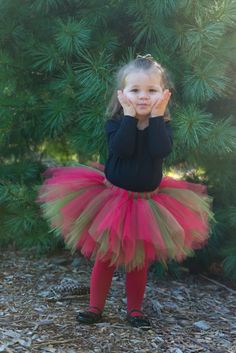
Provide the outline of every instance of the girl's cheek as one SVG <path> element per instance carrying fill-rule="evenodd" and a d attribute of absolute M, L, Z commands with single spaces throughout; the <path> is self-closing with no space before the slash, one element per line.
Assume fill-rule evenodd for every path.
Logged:
<path fill-rule="evenodd" d="M 128 92 L 124 92 L 125 95 L 129 100 L 133 100 L 134 98 L 132 93 Z"/>
<path fill-rule="evenodd" d="M 156 94 L 152 96 L 152 103 L 154 103 L 162 97 L 162 93 L 156 93 Z"/>
<path fill-rule="evenodd" d="M 125 88 L 123 89 L 123 93 L 126 97 L 127 96 L 129 95 L 129 91 Z"/>
<path fill-rule="evenodd" d="M 162 97 L 163 93 L 159 92 L 157 93 L 156 93 L 155 98 L 156 99 L 154 100 L 159 99 Z"/>

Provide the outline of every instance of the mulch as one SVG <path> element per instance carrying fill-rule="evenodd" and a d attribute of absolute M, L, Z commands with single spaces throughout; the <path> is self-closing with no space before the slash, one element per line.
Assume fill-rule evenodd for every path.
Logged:
<path fill-rule="evenodd" d="M 4 251 L 0 256 L 0 352 L 13 353 L 17 352 L 24 353 L 75 353 L 79 352 L 94 353 L 137 353 L 163 353 L 236 353 L 236 290 L 205 275 L 192 275 L 183 269 L 183 273 L 180 279 L 168 277 L 164 279 L 158 279 L 155 273 L 150 270 L 146 291 L 143 309 L 150 319 L 152 324 L 151 330 L 147 331 L 130 327 L 126 321 L 125 273 L 121 270 L 115 272 L 106 305 L 102 322 L 91 326 L 77 324 L 76 319 L 76 312 L 88 306 L 89 296 L 88 292 L 90 275 L 92 268 L 92 263 L 77 255 L 71 256 L 68 251 L 64 250 L 52 256 L 37 257 L 33 254 L 13 251 Z M 74 285 L 69 285 L 71 292 L 59 290 L 69 283 Z M 85 291 L 72 290 L 81 286 Z"/>

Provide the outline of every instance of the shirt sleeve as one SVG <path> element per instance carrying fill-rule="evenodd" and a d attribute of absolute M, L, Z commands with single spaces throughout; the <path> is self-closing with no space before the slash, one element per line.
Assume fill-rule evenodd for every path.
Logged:
<path fill-rule="evenodd" d="M 131 156 L 134 152 L 135 148 L 136 134 L 137 119 L 130 116 L 125 116 L 121 119 L 111 119 L 106 122 L 105 128 L 108 144 L 109 151 L 114 154 L 122 158 L 126 158 Z"/>
<path fill-rule="evenodd" d="M 148 138 L 149 151 L 152 156 L 157 156 L 161 158 L 165 157 L 171 152 L 172 148 L 172 131 L 171 127 L 170 122 L 165 122 L 163 117 L 155 117 L 149 119 Z"/>

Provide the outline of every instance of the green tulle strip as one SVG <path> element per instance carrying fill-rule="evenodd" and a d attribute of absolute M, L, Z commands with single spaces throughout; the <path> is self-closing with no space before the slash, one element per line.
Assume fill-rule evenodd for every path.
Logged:
<path fill-rule="evenodd" d="M 107 229 L 105 232 L 104 231 L 100 237 L 100 242 L 98 239 L 99 248 L 98 246 L 97 252 L 100 256 L 104 256 L 107 252 L 109 247 L 109 232 Z"/>
<path fill-rule="evenodd" d="M 125 264 L 125 259 L 125 255 L 122 249 L 123 248 L 120 248 L 120 252 L 112 255 L 110 265 L 117 265 L 117 263 L 122 263 L 125 265 L 123 265 L 125 269 L 127 272 L 131 271 L 136 268 L 138 269 L 143 267 L 145 262 L 145 255 L 144 246 L 142 241 L 137 241 L 136 244 L 135 250 L 135 254 L 132 260 L 127 264 Z"/>
<path fill-rule="evenodd" d="M 214 215 L 212 211 L 211 210 L 212 200 L 213 200 L 211 196 L 205 195 L 200 195 L 200 196 L 194 192 L 190 190 L 171 188 L 163 188 L 162 190 L 161 188 L 161 193 L 165 193 L 174 198 L 190 209 L 203 215 L 203 214 L 207 215 L 208 219 L 210 220 L 214 220 Z"/>
<path fill-rule="evenodd" d="M 133 270 L 135 268 L 142 268 L 145 260 L 145 253 L 143 243 L 142 241 L 137 241 L 135 252 L 135 255 L 132 261 L 126 266 L 126 270 L 129 271 Z"/>
<path fill-rule="evenodd" d="M 76 192 L 71 193 L 60 199 L 56 199 L 56 200 L 45 203 L 41 205 L 42 210 L 45 217 L 51 224 L 59 224 L 57 223 L 61 222 L 61 216 L 60 211 L 63 207 L 80 194 L 81 194 L 81 190 L 79 193 L 78 191 Z M 54 230 L 61 227 L 55 226 Z"/>
<path fill-rule="evenodd" d="M 77 246 L 76 246 L 78 242 L 79 242 L 82 235 L 82 234 L 86 228 L 93 220 L 100 208 L 101 207 L 99 207 L 106 193 L 110 191 L 104 191 L 103 194 L 102 192 L 103 196 L 102 199 L 100 194 L 96 197 L 91 200 L 86 206 L 86 208 L 80 215 L 73 224 L 73 228 L 71 232 L 67 235 L 66 239 L 67 245 L 71 248 L 73 252 L 76 250 Z"/>
<path fill-rule="evenodd" d="M 168 253 L 168 258 L 175 259 L 177 253 L 181 253 L 186 256 L 190 256 L 193 252 L 192 250 L 188 249 L 184 246 L 184 241 L 181 236 L 182 232 L 182 228 L 180 226 L 170 214 L 156 203 L 150 198 L 149 203 L 157 222 L 157 226 L 159 226 L 162 236 L 164 242 Z M 157 255 L 160 255 L 159 250 L 157 247 Z"/>

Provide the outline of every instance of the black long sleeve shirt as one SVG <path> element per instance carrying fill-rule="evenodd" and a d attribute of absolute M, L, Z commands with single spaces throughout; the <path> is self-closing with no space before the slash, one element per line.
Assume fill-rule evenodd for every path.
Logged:
<path fill-rule="evenodd" d="M 106 177 L 112 184 L 127 190 L 141 192 L 147 192 L 155 190 L 160 184 L 162 177 L 162 168 L 163 158 L 167 156 L 171 151 L 172 145 L 172 135 L 170 123 L 164 121 L 163 117 L 155 117 L 149 119 L 149 126 L 142 130 L 137 129 L 137 119 L 130 116 L 124 116 L 122 117 L 108 120 L 105 127 L 108 144 L 109 155 L 105 165 L 105 173 Z"/>

